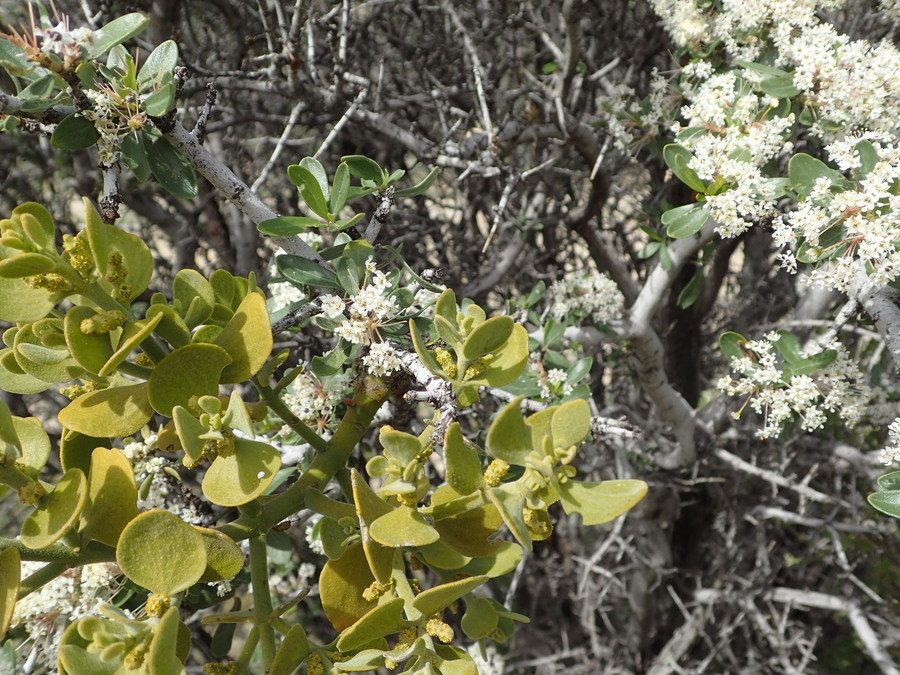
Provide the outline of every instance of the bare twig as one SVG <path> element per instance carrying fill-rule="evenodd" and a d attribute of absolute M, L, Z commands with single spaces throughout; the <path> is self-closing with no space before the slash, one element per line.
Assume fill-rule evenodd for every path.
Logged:
<path fill-rule="evenodd" d="M 715 448 L 715 455 L 733 467 L 745 473 L 755 476 L 780 487 L 791 490 L 805 498 L 820 503 L 849 505 L 840 500 L 786 478 L 780 474 L 751 464 L 722 448 Z"/>
<path fill-rule="evenodd" d="M 293 108 L 287 123 L 272 153 L 256 179 L 250 187 L 252 191 L 256 192 L 264 182 L 268 174 L 278 160 L 298 120 L 301 111 L 305 105 L 305 101 L 301 100 Z"/>

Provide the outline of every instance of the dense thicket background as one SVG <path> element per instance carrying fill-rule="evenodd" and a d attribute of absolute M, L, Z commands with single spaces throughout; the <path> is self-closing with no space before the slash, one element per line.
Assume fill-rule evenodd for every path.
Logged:
<path fill-rule="evenodd" d="M 472 0 L 464 3 L 427 1 L 151 0 L 128 2 L 57 0 L 56 5 L 76 22 L 98 25 L 127 11 L 143 11 L 152 17 L 151 27 L 137 41 L 144 53 L 167 38 L 177 41 L 190 76 L 179 98 L 179 116 L 189 128 L 212 97 L 205 144 L 281 214 L 298 214 L 297 193 L 283 169 L 313 153 L 332 169 L 342 155 L 361 153 L 420 178 L 433 164 L 444 168 L 437 184 L 425 199 L 402 201 L 393 211 L 378 243 L 398 246 L 417 271 L 439 267 L 445 284 L 491 308 L 578 270 L 602 271 L 616 279 L 629 302 L 658 261 L 640 256 L 648 237 L 639 227 L 658 229 L 661 205 L 687 203 L 691 192 L 665 170 L 655 137 L 623 154 L 612 143 L 603 109 L 628 86 L 638 97 L 650 94 L 651 72 L 677 69 L 676 51 L 647 3 L 635 0 Z M 875 672 L 877 668 L 861 645 L 852 612 L 861 607 L 882 646 L 900 660 L 898 547 L 894 525 L 865 504 L 879 469 L 873 457 L 883 430 L 877 426 L 760 441 L 754 437 L 754 419 L 733 420 L 728 413 L 739 404 L 720 397 L 700 413 L 712 434 L 699 434 L 697 458 L 683 467 L 662 468 L 673 437 L 643 393 L 627 344 L 616 344 L 613 359 L 599 342 L 585 347 L 596 360 L 590 381 L 599 410 L 635 429 L 633 437 L 612 436 L 582 451 L 580 469 L 597 477 L 638 477 L 650 482 L 650 494 L 638 508 L 608 528 L 583 528 L 563 514 L 552 538 L 536 546 L 527 566 L 507 587 L 511 606 L 534 619 L 503 647 L 508 672 L 625 673 L 708 672 L 712 673 Z M 694 272 L 688 264 L 653 323 L 664 345 L 667 378 L 692 406 L 716 397 L 713 381 L 725 370 L 715 342 L 724 329 L 755 337 L 779 325 L 807 331 L 834 311 L 836 297 L 802 289 L 773 265 L 773 248 L 764 228 L 753 228 L 740 238 L 716 241 L 706 287 L 697 304 L 681 310 L 674 300 Z M 124 179 L 125 227 L 136 228 L 158 252 L 164 279 L 185 266 L 267 276 L 273 253 L 242 214 L 202 180 L 198 199 L 188 202 Z M 46 204 L 63 228 L 74 229 L 73 196 L 99 194 L 101 177 L 91 152 L 61 156 L 38 131 L 0 135 L 0 214 L 29 199 Z M 898 30 L 863 1 L 828 17 L 852 38 L 891 39 Z M 1 1 L 0 23 L 17 27 L 27 16 L 18 1 Z M 48 400 L 28 397 L 14 413 L 39 412 Z"/>

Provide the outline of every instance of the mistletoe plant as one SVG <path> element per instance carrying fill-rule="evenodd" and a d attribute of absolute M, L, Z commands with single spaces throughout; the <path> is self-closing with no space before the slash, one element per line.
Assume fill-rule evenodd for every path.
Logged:
<path fill-rule="evenodd" d="M 523 396 L 509 402 L 480 437 L 458 420 L 460 412 L 499 387 L 515 388 L 529 360 L 529 334 L 508 315 L 494 316 L 417 276 L 395 250 L 381 271 L 371 241 L 348 236 L 364 213 L 342 216 L 349 202 L 376 193 L 383 203 L 420 194 L 434 182 L 436 169 L 411 186 L 397 189 L 405 173 L 385 170 L 368 157 L 344 157 L 330 180 L 321 162 L 309 157 L 287 168 L 310 215 L 260 218 L 259 230 L 285 241 L 308 229 L 329 234 L 334 244 L 316 253 L 299 245 L 277 260 L 282 279 L 301 290 L 305 298 L 290 330 L 333 332 L 334 347 L 305 366 L 288 367 L 289 350 L 273 352 L 273 327 L 265 296 L 254 280 L 219 269 L 208 276 L 187 268 L 176 273 L 167 292 L 150 292 L 155 260 L 144 240 L 115 226 L 116 193 L 106 191 L 99 210 L 85 197 L 83 229 L 60 237 L 51 214 L 37 203 L 22 204 L 0 223 L 0 319 L 8 324 L 0 353 L 0 389 L 20 396 L 57 388 L 71 400 L 55 416 L 61 431 L 56 448 L 40 420 L 15 416 L 0 403 L 0 481 L 4 495 L 27 509 L 18 538 L 0 540 L 0 633 L 13 625 L 16 605 L 54 580 L 95 562 L 115 563 L 128 591 L 69 624 L 58 644 L 59 673 L 181 673 L 199 658 L 185 608 L 214 607 L 202 620 L 218 628 L 213 650 L 222 661 L 204 664 L 205 673 L 238 673 L 259 667 L 270 673 L 356 672 L 401 667 L 403 672 L 476 673 L 472 658 L 455 640 L 454 622 L 470 640 L 505 640 L 524 617 L 492 598 L 485 585 L 519 567 L 525 550 L 552 533 L 550 508 L 557 503 L 589 525 L 607 522 L 633 507 L 648 490 L 640 480 L 580 481 L 572 461 L 591 433 L 591 408 L 577 395 L 523 417 Z M 124 162 L 141 182 L 151 177 L 179 197 L 194 197 L 197 183 L 187 151 L 170 140 L 177 85 L 178 48 L 169 41 L 152 52 L 141 65 L 120 45 L 146 26 L 146 17 L 132 13 L 92 32 L 42 20 L 42 29 L 0 40 L 0 64 L 16 84 L 15 111 L 2 121 L 7 131 L 37 118 L 50 127 L 57 148 L 96 147 L 106 179 Z M 276 607 L 273 601 L 269 541 L 301 514 L 316 519 L 316 533 L 327 560 L 318 577 L 318 602 L 335 632 L 324 640 L 311 638 L 302 619 L 289 620 L 308 588 Z M 351 383 L 329 422 L 313 426 L 286 403 L 290 387 L 310 373 Z M 386 401 L 403 396 L 432 404 L 421 423 L 402 430 L 383 424 L 376 431 L 380 452 L 369 453 L 363 470 L 353 460 Z M 299 465 L 282 462 L 285 437 L 310 450 Z M 202 517 L 153 499 L 163 484 Z M 202 590 L 211 582 L 236 600 L 230 610 Z M 387 214 L 382 210 L 362 233 L 373 240 Z M 236 624 L 248 624 L 245 639 L 232 650 Z M 424 301 L 408 288 L 411 280 L 433 295 Z M 46 563 L 24 579 L 21 569 L 32 560 Z M 16 660 L 9 641 L 1 653 L 9 664 Z M 582 363 L 573 384 L 587 373 Z"/>

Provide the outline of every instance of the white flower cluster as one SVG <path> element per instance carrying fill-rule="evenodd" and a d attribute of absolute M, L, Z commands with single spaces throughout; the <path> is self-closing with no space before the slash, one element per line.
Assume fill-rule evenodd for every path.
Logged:
<path fill-rule="evenodd" d="M 97 89 L 85 89 L 84 93 L 92 104 L 92 108 L 82 111 L 81 115 L 92 123 L 99 135 L 97 143 L 99 158 L 102 165 L 110 166 L 118 160 L 120 154 L 119 145 L 123 136 L 140 129 L 149 121 L 147 115 L 139 109 L 136 94 L 124 98 L 110 89 L 101 88 Z"/>
<path fill-rule="evenodd" d="M 749 404 L 752 409 L 765 417 L 764 426 L 755 433 L 760 439 L 778 436 L 790 420 L 798 419 L 802 430 L 810 432 L 825 425 L 829 413 L 837 414 L 849 428 L 859 422 L 871 395 L 862 373 L 841 344 L 832 339 L 807 351 L 807 357 L 829 349 L 837 351 L 837 359 L 829 366 L 815 373 L 794 375 L 787 379 L 780 358 L 774 345 L 780 338 L 779 333 L 769 333 L 764 339 L 749 341 L 743 345 L 746 357 L 732 359 L 731 368 L 741 374 L 739 378 L 723 377 L 717 383 L 717 388 L 732 396 L 743 396 L 747 399 L 735 417 L 739 417 L 744 407 Z"/>
<path fill-rule="evenodd" d="M 896 418 L 888 427 L 889 436 L 888 440 L 890 444 L 881 450 L 880 455 L 880 459 L 884 465 L 889 465 L 900 460 L 900 418 Z"/>
<path fill-rule="evenodd" d="M 173 513 L 186 522 L 196 525 L 204 525 L 204 520 L 193 504 L 185 501 L 177 491 L 173 491 L 165 476 L 164 468 L 170 461 L 156 453 L 158 436 L 152 433 L 143 441 L 127 441 L 122 449 L 123 454 L 131 462 L 137 482 L 140 486 L 147 477 L 152 477 L 149 487 L 137 501 L 139 510 L 163 509 Z"/>
<path fill-rule="evenodd" d="M 90 44 L 93 39 L 93 32 L 84 26 L 69 31 L 68 22 L 64 20 L 53 26 L 35 31 L 35 36 L 41 39 L 41 51 L 47 53 L 54 53 L 70 61 L 78 59 L 82 54 L 82 48 Z"/>
<path fill-rule="evenodd" d="M 833 226 L 842 227 L 842 238 L 839 243 L 828 242 L 829 247 L 843 246 L 841 253 L 813 270 L 806 279 L 808 284 L 844 291 L 858 274 L 866 272 L 874 283 L 887 284 L 900 276 L 900 252 L 897 248 L 897 241 L 900 236 L 900 196 L 894 194 L 894 187 L 900 179 L 900 144 L 883 146 L 875 140 L 872 144 L 879 158 L 864 179 L 853 182 L 852 188 L 835 193 L 830 178 L 820 176 L 808 198 L 799 204 L 797 209 L 774 221 L 774 239 L 777 244 L 788 246 L 799 239 L 806 242 L 809 256 L 822 256 L 826 251 L 820 235 Z M 830 159 L 846 172 L 860 166 L 861 159 L 856 148 L 860 137 L 850 137 L 827 146 Z M 790 252 L 781 256 L 782 267 L 796 271 L 796 264 Z"/>
<path fill-rule="evenodd" d="M 286 388 L 283 398 L 285 403 L 295 415 L 304 422 L 317 429 L 320 433 L 325 431 L 334 414 L 336 407 L 348 393 L 350 375 L 336 374 L 326 378 L 320 379 L 311 372 L 307 371 L 301 374 Z M 290 431 L 287 427 L 282 432 Z"/>
<path fill-rule="evenodd" d="M 397 353 L 391 345 L 387 342 L 377 342 L 372 344 L 367 355 L 361 360 L 371 375 L 378 377 L 387 376 L 399 371 L 401 366 Z"/>
<path fill-rule="evenodd" d="M 597 323 L 610 323 L 620 318 L 624 310 L 624 297 L 612 280 L 603 274 L 598 273 L 590 275 L 585 274 L 556 281 L 549 288 L 545 299 L 548 304 L 550 315 L 559 321 L 571 316 L 588 317 Z"/>
<path fill-rule="evenodd" d="M 567 381 L 568 374 L 563 370 L 558 368 L 554 368 L 547 371 L 542 379 L 541 390 L 541 398 L 548 399 L 552 396 L 557 396 L 564 397 L 572 393 L 573 387 Z"/>
<path fill-rule="evenodd" d="M 32 672 L 43 666 L 49 672 L 56 670 L 56 657 L 61 636 L 68 623 L 81 617 L 94 614 L 97 606 L 111 597 L 117 584 L 118 567 L 111 563 L 94 563 L 71 569 L 16 602 L 11 625 L 22 624 L 34 643 L 30 654 L 26 661 L 30 668 L 20 672 Z M 23 578 L 41 569 L 46 563 L 23 561 L 20 566 Z"/>
<path fill-rule="evenodd" d="M 370 258 L 366 264 L 367 271 L 365 283 L 358 293 L 346 301 L 335 294 L 319 296 L 325 317 L 340 321 L 334 329 L 337 334 L 352 343 L 359 344 L 370 344 L 377 333 L 377 329 L 396 315 L 398 310 L 395 299 L 389 296 L 391 290 L 389 280 L 385 274 L 375 269 L 374 259 Z"/>

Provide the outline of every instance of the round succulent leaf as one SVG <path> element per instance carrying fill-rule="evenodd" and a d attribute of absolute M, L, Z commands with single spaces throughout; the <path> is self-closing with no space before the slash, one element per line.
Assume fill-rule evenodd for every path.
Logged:
<path fill-rule="evenodd" d="M 125 575 L 136 584 L 158 594 L 172 595 L 188 588 L 200 579 L 207 567 L 206 544 L 202 535 L 192 526 L 186 523 L 173 513 L 160 510 L 151 510 L 136 516 L 123 530 L 119 539 L 116 556 L 117 562 Z"/>
<path fill-rule="evenodd" d="M 173 281 L 173 304 L 180 309 L 180 313 L 188 327 L 192 329 L 205 321 L 212 313 L 215 302 L 215 295 L 212 285 L 204 276 L 195 270 L 185 268 L 178 272 Z"/>
<path fill-rule="evenodd" d="M 15 336 L 14 349 L 17 362 L 24 372 L 38 379 L 53 383 L 59 383 L 71 381 L 84 373 L 84 368 L 77 363 L 69 353 L 68 349 L 57 349 L 45 346 L 39 336 L 34 333 L 34 324 L 29 324 L 21 327 Z"/>
<path fill-rule="evenodd" d="M 95 540 L 112 547 L 116 546 L 122 531 L 132 519 L 138 515 L 137 503 L 138 491 L 131 463 L 119 449 L 98 447 L 93 450 L 88 481 L 88 502 L 82 514 L 80 533 L 84 542 Z"/>
<path fill-rule="evenodd" d="M 197 464 L 203 455 L 205 441 L 199 437 L 210 430 L 196 418 L 192 413 L 182 406 L 174 406 L 172 415 L 178 437 L 186 454 L 186 465 L 189 460 L 191 466 Z"/>
<path fill-rule="evenodd" d="M 435 520 L 434 527 L 439 532 L 442 542 L 465 556 L 472 557 L 492 554 L 498 549 L 500 542 L 494 540 L 503 523 L 501 516 L 494 504 L 484 504 L 479 506 L 445 518 Z"/>
<path fill-rule="evenodd" d="M 533 448 L 544 450 L 544 438 L 552 438 L 552 431 L 551 429 L 552 419 L 558 407 L 554 406 L 537 412 L 529 416 L 525 421 L 531 435 L 531 444 Z"/>
<path fill-rule="evenodd" d="M 352 625 L 377 605 L 376 601 L 368 601 L 363 598 L 363 592 L 374 580 L 360 542 L 348 547 L 340 558 L 328 561 L 324 566 L 319 578 L 319 589 L 321 603 L 326 616 L 336 631 L 341 632 Z"/>
<path fill-rule="evenodd" d="M 532 453 L 533 446 L 532 431 L 526 423 L 520 411 L 520 407 L 523 397 L 519 396 L 503 408 L 494 420 L 489 428 L 486 440 L 486 448 L 491 455 L 512 465 L 525 466 L 527 456 Z"/>
<path fill-rule="evenodd" d="M 159 314 L 152 318 L 140 320 L 127 323 L 121 332 L 115 350 L 97 373 L 103 376 L 111 375 L 119 365 L 145 340 L 150 336 L 164 317 Z"/>
<path fill-rule="evenodd" d="M 528 341 L 528 333 L 524 326 L 516 324 L 509 338 L 501 347 L 497 349 L 484 370 L 477 376 L 465 382 L 469 385 L 480 386 L 502 387 L 517 380 L 524 370 L 529 356 Z"/>
<path fill-rule="evenodd" d="M 157 319 L 153 331 L 174 347 L 182 347 L 190 343 L 192 338 L 191 332 L 184 320 L 172 306 L 156 303 L 149 306 L 145 314 L 146 319 L 150 320 Z"/>
<path fill-rule="evenodd" d="M 127 272 L 124 281 L 128 288 L 128 293 L 121 301 L 130 301 L 142 293 L 148 286 L 153 273 L 154 265 L 153 257 L 148 247 L 141 238 L 110 225 L 105 225 L 107 247 L 110 252 L 117 251 L 122 257 L 121 269 Z M 122 284 L 122 280 L 111 283 L 102 277 L 98 282 L 109 292 L 118 291 Z"/>
<path fill-rule="evenodd" d="M 85 505 L 87 497 L 87 481 L 81 469 L 74 468 L 65 472 L 51 491 L 43 497 L 36 508 L 22 524 L 20 540 L 26 546 L 35 550 L 48 546 L 56 541 L 69 531 L 78 520 Z"/>
<path fill-rule="evenodd" d="M 389 581 L 393 567 L 394 555 L 394 550 L 378 543 L 370 536 L 369 527 L 374 521 L 392 511 L 392 507 L 381 497 L 373 491 L 363 477 L 354 469 L 351 474 L 351 480 L 354 500 L 355 512 L 359 522 L 365 554 L 373 574 L 379 582 L 385 583 Z"/>
<path fill-rule="evenodd" d="M 94 449 L 101 447 L 107 448 L 112 447 L 110 439 L 106 438 L 91 437 L 69 429 L 63 428 L 60 438 L 60 463 L 63 471 L 67 471 L 72 468 L 80 468 L 87 477 L 90 471 L 92 454 Z"/>
<path fill-rule="evenodd" d="M 16 461 L 17 466 L 32 479 L 36 479 L 39 473 L 47 463 L 51 450 L 51 442 L 39 419 L 32 417 L 27 418 L 11 417 L 13 427 L 18 438 L 21 450 L 21 455 Z"/>
<path fill-rule="evenodd" d="M 590 433 L 590 409 L 586 401 L 582 399 L 575 399 L 557 407 L 551 419 L 551 433 L 554 449 L 565 449 L 581 443 Z"/>
<path fill-rule="evenodd" d="M 360 538 L 353 533 L 348 534 L 347 529 L 337 521 L 329 517 L 325 517 L 320 520 L 316 526 L 317 532 L 326 556 L 330 559 L 334 560 L 340 558 L 348 546 Z"/>
<path fill-rule="evenodd" d="M 439 540 L 425 547 L 419 547 L 418 552 L 424 559 L 428 566 L 438 569 L 447 570 L 455 570 L 465 566 L 473 559 L 464 555 L 443 541 Z"/>
<path fill-rule="evenodd" d="M 216 341 L 223 331 L 223 327 L 215 325 L 209 324 L 202 326 L 193 332 L 191 342 L 202 342 L 213 343 Z"/>
<path fill-rule="evenodd" d="M 92 308 L 78 305 L 73 307 L 67 312 L 64 324 L 64 334 L 67 347 L 75 361 L 90 372 L 99 374 L 113 354 L 113 350 L 109 333 L 99 334 L 85 334 L 81 329 L 81 322 L 92 317 L 97 313 Z"/>
<path fill-rule="evenodd" d="M 21 323 L 35 321 L 44 317 L 55 306 L 56 296 L 47 290 L 28 286 L 20 278 L 6 278 L 0 277 L 0 320 L 16 323 Z M 0 245 L 0 260 L 4 260 L 20 253 L 18 249 Z"/>
<path fill-rule="evenodd" d="M 439 533 L 417 509 L 405 505 L 401 505 L 389 513 L 378 518 L 369 526 L 369 533 L 374 540 L 384 546 L 398 548 L 424 546 L 437 541 L 440 537 Z"/>
<path fill-rule="evenodd" d="M 269 316 L 264 297 L 256 292 L 247 295 L 241 302 L 231 319 L 214 342 L 224 349 L 232 359 L 232 363 L 223 370 L 221 380 L 223 384 L 242 382 L 250 378 L 262 368 L 272 351 L 273 341 Z"/>
<path fill-rule="evenodd" d="M 219 455 L 212 463 L 203 480 L 202 487 L 203 494 L 212 502 L 221 506 L 239 506 L 251 501 L 261 495 L 271 483 L 281 465 L 281 458 L 279 452 L 271 446 L 262 442 L 239 438 L 235 440 L 234 451 L 230 456 Z"/>
<path fill-rule="evenodd" d="M 484 479 L 480 460 L 477 454 L 467 443 L 463 436 L 458 422 L 454 422 L 448 427 L 444 441 L 444 454 L 446 466 L 446 481 L 459 495 L 467 495 L 476 491 L 484 485 Z"/>
<path fill-rule="evenodd" d="M 488 491 L 489 498 L 496 508 L 500 516 L 518 542 L 528 550 L 532 551 L 532 541 L 527 527 L 524 521 L 523 510 L 525 506 L 525 497 L 519 493 L 515 484 L 506 484 Z"/>
<path fill-rule="evenodd" d="M 290 675 L 294 673 L 310 652 L 310 645 L 304 629 L 298 624 L 293 624 L 285 635 L 269 670 L 267 675 Z"/>
<path fill-rule="evenodd" d="M 24 372 L 17 362 L 14 350 L 9 348 L 0 350 L 0 390 L 15 394 L 30 394 L 42 392 L 50 387 L 51 383 L 40 380 Z"/>
<path fill-rule="evenodd" d="M 178 607 L 170 607 L 155 626 L 147 657 L 147 672 L 156 675 L 181 675 L 185 672 L 180 652 L 185 651 L 180 646 L 182 627 L 187 630 L 180 620 Z M 188 632 L 188 648 L 190 638 Z M 185 659 L 188 653 L 184 653 Z"/>
<path fill-rule="evenodd" d="M 343 631 L 336 644 L 338 650 L 345 653 L 354 651 L 372 643 L 380 638 L 400 631 L 409 623 L 403 615 L 404 601 L 400 598 L 394 598 L 381 605 L 374 607 L 350 627 Z"/>
<path fill-rule="evenodd" d="M 468 564 L 456 570 L 454 573 L 474 576 L 483 575 L 493 578 L 504 576 L 517 568 L 522 558 L 523 550 L 521 546 L 513 542 L 505 541 L 498 541 L 499 545 L 495 553 L 487 556 L 474 557 Z"/>
<path fill-rule="evenodd" d="M 220 375 L 231 359 L 224 349 L 216 345 L 205 343 L 197 343 L 183 346 L 170 353 L 156 365 L 148 382 L 148 394 L 150 403 L 155 411 L 167 417 L 171 417 L 173 408 L 179 405 L 189 408 L 191 398 L 207 395 L 213 396 L 217 394 Z"/>
<path fill-rule="evenodd" d="M 379 441 L 383 447 L 387 455 L 398 460 L 403 465 L 408 464 L 416 459 L 422 450 L 422 445 L 418 437 L 412 435 L 404 432 L 398 431 L 387 425 L 380 428 Z"/>
<path fill-rule="evenodd" d="M 497 316 L 482 323 L 474 328 L 466 338 L 463 347 L 463 356 L 469 361 L 473 361 L 484 355 L 491 353 L 500 348 L 509 338 L 516 324 L 507 316 Z"/>
<path fill-rule="evenodd" d="M 15 279 L 29 276 L 45 274 L 52 271 L 55 267 L 55 262 L 52 258 L 45 254 L 33 252 L 22 252 L 17 254 L 7 257 L 0 261 L 0 278 Z"/>
<path fill-rule="evenodd" d="M 148 397 L 148 382 L 139 384 L 116 387 L 91 392 L 78 397 L 59 412 L 58 417 L 61 424 L 68 429 L 93 437 L 105 438 L 126 437 L 135 433 L 148 423 L 153 412 Z"/>
<path fill-rule="evenodd" d="M 429 617 L 442 611 L 454 602 L 485 583 L 490 577 L 482 575 L 476 577 L 464 578 L 434 587 L 423 592 L 416 596 L 413 604 L 424 616 Z"/>
<path fill-rule="evenodd" d="M 13 614 L 17 597 L 20 580 L 21 559 L 17 549 L 13 548 L 8 548 L 0 552 L 0 635 L 5 635 L 6 631 L 10 624 Z"/>
<path fill-rule="evenodd" d="M 202 536 L 207 550 L 207 566 L 199 581 L 204 582 L 219 581 L 232 578 L 242 570 L 245 562 L 244 554 L 240 547 L 229 537 L 223 533 L 209 528 L 195 527 Z"/>
<path fill-rule="evenodd" d="M 577 513 L 581 514 L 584 525 L 589 526 L 608 522 L 629 510 L 646 495 L 649 486 L 642 480 L 613 480 L 598 482 L 586 482 L 569 480 L 559 484 L 559 494 L 564 509 L 567 514 Z"/>
<path fill-rule="evenodd" d="M 54 250 L 56 230 L 52 217 L 48 210 L 40 204 L 35 202 L 26 202 L 14 208 L 11 215 L 13 219 L 18 219 L 23 230 L 34 243 L 40 248 Z"/>
<path fill-rule="evenodd" d="M 472 597 L 466 600 L 466 609 L 461 621 L 461 628 L 468 638 L 476 640 L 487 637 L 496 629 L 499 617 L 488 599 Z"/>

